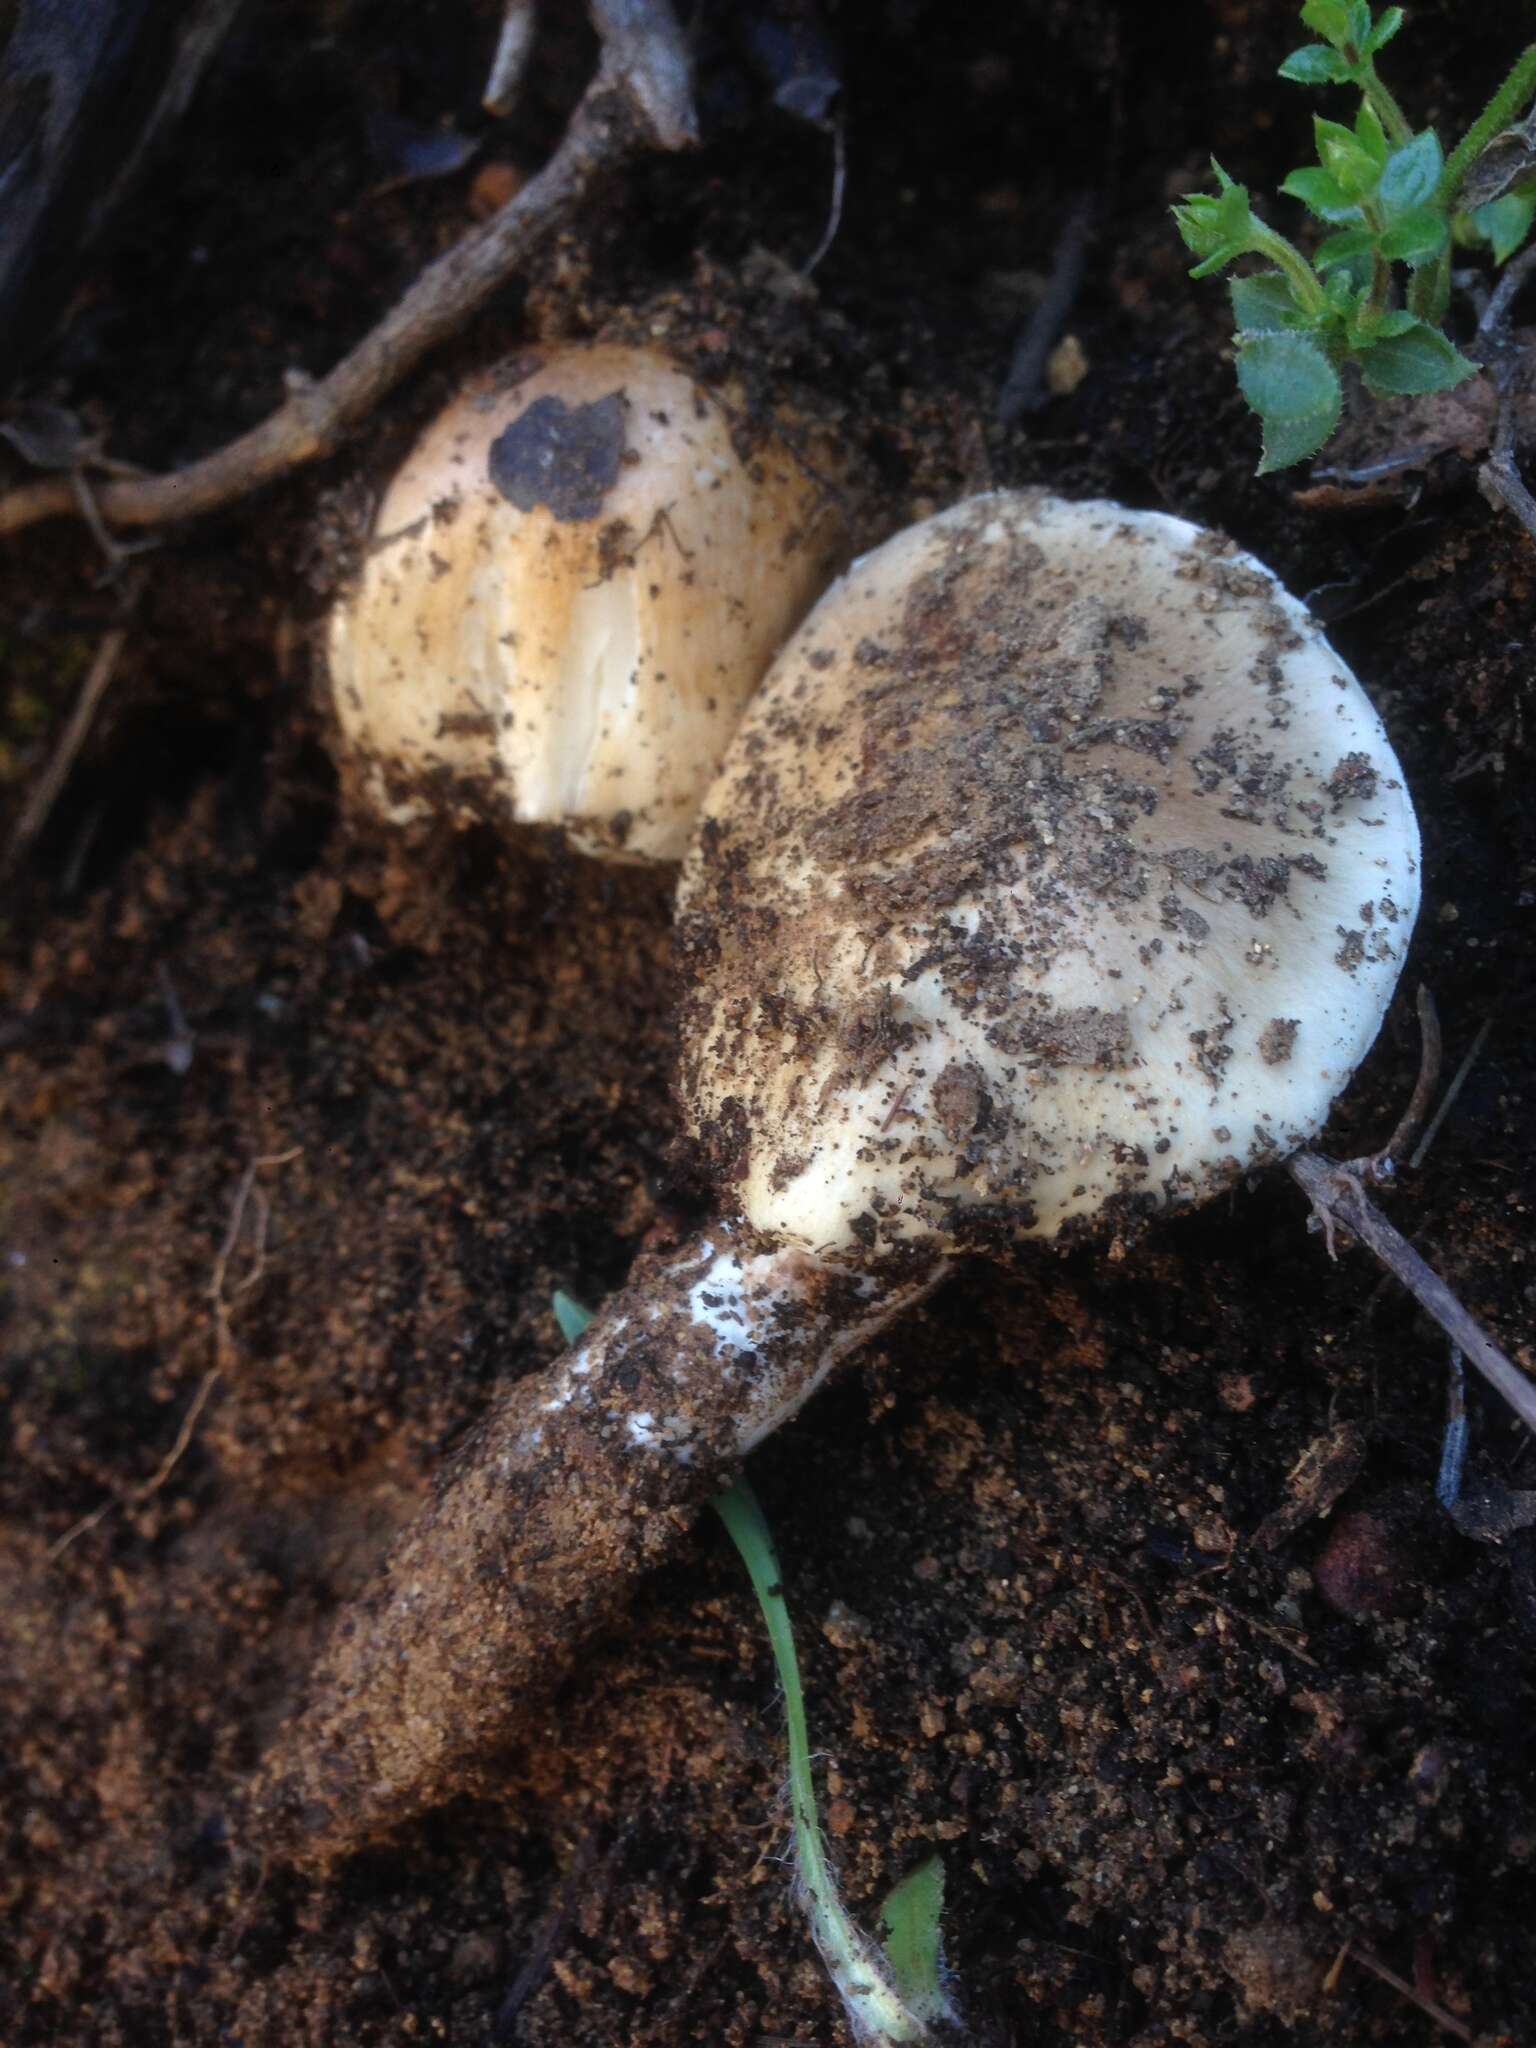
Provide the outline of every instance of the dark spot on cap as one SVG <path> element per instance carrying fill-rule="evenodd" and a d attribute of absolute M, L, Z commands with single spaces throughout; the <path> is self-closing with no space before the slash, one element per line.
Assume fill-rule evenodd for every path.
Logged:
<path fill-rule="evenodd" d="M 574 523 L 596 517 L 618 476 L 624 451 L 625 397 L 619 389 L 598 400 L 572 407 L 556 396 L 540 397 L 491 444 L 487 470 L 492 484 L 518 509 L 525 512 L 545 504 L 557 520 Z"/>

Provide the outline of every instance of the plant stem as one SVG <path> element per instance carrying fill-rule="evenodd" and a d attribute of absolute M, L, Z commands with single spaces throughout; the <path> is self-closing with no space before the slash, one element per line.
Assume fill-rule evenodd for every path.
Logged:
<path fill-rule="evenodd" d="M 1524 104 L 1536 91 L 1536 44 L 1531 44 L 1523 53 L 1484 110 L 1446 160 L 1432 203 L 1437 208 L 1448 213 L 1452 208 L 1465 175 L 1497 133 L 1509 124 Z"/>
<path fill-rule="evenodd" d="M 1391 91 L 1379 77 L 1372 59 L 1368 59 L 1360 69 L 1357 82 L 1361 91 L 1374 110 L 1394 149 L 1401 147 L 1412 139 L 1413 131 Z"/>
<path fill-rule="evenodd" d="M 1254 218 L 1252 245 L 1253 253 L 1266 257 L 1283 272 L 1299 306 L 1309 314 L 1318 315 L 1326 311 L 1328 302 L 1321 282 L 1311 265 L 1296 246 L 1277 231 Z"/>
<path fill-rule="evenodd" d="M 928 2029 L 903 2003 L 882 1956 L 852 1922 L 839 1896 L 837 1881 L 828 1864 L 819 1825 L 801 1680 L 779 1563 L 761 1506 L 746 1481 L 739 1481 L 712 1502 L 736 1546 L 758 1597 L 783 1691 L 788 1741 L 790 1794 L 800 1889 L 814 1938 L 843 2001 L 855 2038 L 862 2042 L 902 2044 L 927 2040 Z"/>
<path fill-rule="evenodd" d="M 1407 304 L 1410 312 L 1436 326 L 1443 324 L 1450 300 L 1451 278 L 1451 244 L 1450 239 L 1435 261 L 1414 272 L 1409 285 Z"/>

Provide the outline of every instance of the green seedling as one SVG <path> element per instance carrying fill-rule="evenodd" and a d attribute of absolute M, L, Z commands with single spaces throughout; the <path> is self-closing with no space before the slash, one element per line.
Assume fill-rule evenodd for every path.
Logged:
<path fill-rule="evenodd" d="M 890 2048 L 933 2040 L 936 2030 L 954 2026 L 957 2016 L 944 1988 L 940 1930 L 943 1901 L 943 1866 L 935 1855 L 894 1886 L 881 1908 L 886 1940 L 879 1948 L 855 1925 L 844 1906 L 820 1829 L 802 1684 L 779 1563 L 763 1510 L 744 1479 L 717 1496 L 712 1503 L 741 1557 L 759 1601 L 784 1698 L 797 1893 L 816 1944 L 841 1999 L 854 2039 L 868 2048 Z M 553 1312 L 568 1343 L 581 1337 L 592 1314 L 561 1290 L 552 1299 Z"/>
<path fill-rule="evenodd" d="M 819 1824 L 801 1679 L 778 1560 L 761 1506 L 746 1481 L 739 1481 L 713 1502 L 748 1571 L 762 1611 L 784 1697 L 788 1742 L 788 1777 L 799 1896 L 814 1939 L 840 1996 L 854 2039 L 873 2048 L 932 2040 L 935 2028 L 954 2023 L 955 2014 L 943 1987 L 939 1924 L 943 1899 L 943 1870 L 938 1857 L 931 1858 L 894 1888 L 881 1908 L 888 1939 L 880 1949 L 856 1927 L 843 1904 L 827 1855 Z"/>
<path fill-rule="evenodd" d="M 1230 281 L 1240 389 L 1264 427 L 1260 475 L 1309 459 L 1325 445 L 1341 418 L 1346 368 L 1376 397 L 1412 396 L 1448 390 L 1479 371 L 1445 333 L 1454 246 L 1485 247 L 1500 265 L 1524 243 L 1536 218 L 1536 140 L 1516 118 L 1536 91 L 1536 44 L 1526 49 L 1477 120 L 1448 154 L 1431 127 L 1415 131 L 1376 69 L 1376 56 L 1403 26 L 1404 10 L 1394 6 L 1375 14 L 1367 0 L 1306 0 L 1301 19 L 1320 39 L 1293 52 L 1279 74 L 1304 86 L 1353 88 L 1361 100 L 1352 126 L 1315 116 L 1316 164 L 1292 172 L 1280 186 L 1329 230 L 1309 255 L 1254 214 L 1248 191 L 1213 161 L 1218 191 L 1189 198 L 1173 209 L 1180 234 L 1199 260 L 1190 275 L 1203 279 L 1250 255 L 1270 266 Z"/>

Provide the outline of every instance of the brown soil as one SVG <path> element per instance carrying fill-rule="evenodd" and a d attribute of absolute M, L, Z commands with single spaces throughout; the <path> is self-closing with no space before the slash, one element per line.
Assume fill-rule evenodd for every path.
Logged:
<path fill-rule="evenodd" d="M 533 1725 L 495 1784 L 321 1879 L 260 1862 L 232 1824 L 237 1790 L 301 1687 L 319 1636 L 497 1384 L 554 1355 L 553 1288 L 595 1300 L 698 1204 L 669 1103 L 672 987 L 665 883 L 475 833 L 407 847 L 340 816 L 309 643 L 374 482 L 459 372 L 554 332 L 592 332 L 643 303 L 702 369 L 812 386 L 845 412 L 897 522 L 989 481 L 1113 495 L 1222 526 L 1311 598 L 1383 710 L 1425 822 L 1428 896 L 1409 972 L 1436 992 L 1452 1063 L 1492 1024 L 1452 1117 L 1390 1207 L 1510 1351 L 1529 1362 L 1532 1079 L 1531 543 L 1480 501 L 1457 455 L 1398 498 L 1325 511 L 1252 474 L 1258 444 L 1225 361 L 1221 290 L 1190 287 L 1165 205 L 1211 151 L 1265 193 L 1296 159 L 1310 106 L 1272 71 L 1298 37 L 1290 5 L 1218 0 L 1197 8 L 875 0 L 848 9 L 849 209 L 812 290 L 794 279 L 825 221 L 828 145 L 784 116 L 734 123 L 742 76 L 717 49 L 705 67 L 716 138 L 702 155 L 643 167 L 330 464 L 230 516 L 170 535 L 154 556 L 107 707 L 33 860 L 0 911 L 0 1355 L 6 1399 L 0 1514 L 7 1678 L 0 1700 L 0 2033 L 9 2044 L 837 2042 L 842 2024 L 789 1897 L 775 1682 L 744 1575 L 711 1522 Z M 931 1847 L 946 1860 L 948 1959 L 978 2038 L 1053 2045 L 1429 2043 L 1437 2024 L 1360 1960 L 1380 1962 L 1483 2042 L 1536 2038 L 1535 1534 L 1474 1543 L 1435 1504 L 1445 1346 L 1354 1252 L 1331 1266 L 1290 1185 L 1274 1180 L 1123 1244 L 973 1263 L 753 1463 L 785 1559 L 836 1853 L 861 1916 Z M 474 171 L 379 192 L 364 116 L 472 108 L 496 9 L 260 5 L 78 299 L 53 368 L 125 456 L 163 467 L 261 416 L 292 364 L 320 371 L 467 221 Z M 26 788 L 113 611 L 84 531 L 54 526 L 8 546 L 0 570 L 6 677 L 0 767 L 10 797 Z M 1071 201 L 1108 185 L 1073 325 L 1089 375 L 1014 431 L 991 424 L 1012 343 Z M 1521 39 L 1511 11 L 1425 5 L 1390 55 L 1414 110 L 1463 122 Z M 574 10 L 552 8 L 528 106 L 491 150 L 534 168 L 591 62 Z M 1359 1153 L 1391 1128 L 1418 1061 L 1404 997 L 1327 1140 Z M 1474 1481 L 1533 1485 L 1528 1439 L 1473 1393 Z M 222 1289 L 209 1291 L 244 1178 L 262 1158 Z M 220 1373 L 170 1474 L 148 1491 L 213 1367 Z"/>

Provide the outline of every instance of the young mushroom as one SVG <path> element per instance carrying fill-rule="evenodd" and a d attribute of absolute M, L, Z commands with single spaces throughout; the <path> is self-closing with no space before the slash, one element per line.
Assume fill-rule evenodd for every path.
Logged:
<path fill-rule="evenodd" d="M 845 521 L 824 478 L 834 464 L 815 434 L 809 462 L 772 429 L 749 434 L 731 393 L 713 393 L 656 350 L 603 344 L 559 346 L 524 357 L 457 398 L 427 430 L 383 496 L 361 572 L 332 613 L 327 641 L 331 687 L 345 751 L 368 804 L 399 823 L 447 810 L 561 827 L 581 849 L 628 861 L 677 860 L 742 708 L 779 647 L 848 553 Z"/>
<path fill-rule="evenodd" d="M 691 1508 L 870 1334 L 937 1283 L 954 1251 L 1109 1228 L 1201 1199 L 1306 1141 L 1374 1038 L 1399 971 L 1419 899 L 1415 817 L 1377 715 L 1299 604 L 1255 561 L 1182 520 L 999 492 L 930 519 L 858 562 L 812 613 L 752 704 L 709 796 L 682 876 L 678 927 L 686 986 L 680 1085 L 683 1112 L 712 1166 L 727 1217 L 668 1258 L 646 1258 L 572 1353 L 506 1394 L 332 1646 L 308 1709 L 273 1755 L 257 1807 L 268 1836 L 301 1853 L 330 1854 L 478 1781 L 531 1699 L 559 1673 L 579 1636 L 613 1616 L 633 1578 L 673 1546 Z"/>

